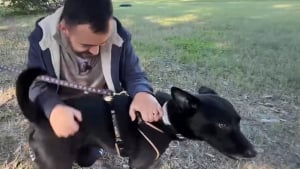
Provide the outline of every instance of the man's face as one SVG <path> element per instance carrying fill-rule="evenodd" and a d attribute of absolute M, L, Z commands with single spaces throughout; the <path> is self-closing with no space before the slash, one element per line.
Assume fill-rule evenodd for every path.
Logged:
<path fill-rule="evenodd" d="M 71 27 L 62 22 L 59 25 L 59 29 L 63 32 L 66 37 L 69 44 L 74 53 L 75 53 L 79 56 L 84 57 L 98 56 L 100 51 L 101 46 L 105 44 L 109 38 L 111 34 L 112 28 L 112 18 L 109 22 L 109 26 L 108 31 L 107 33 L 94 33 L 91 28 L 89 24 L 83 24 Z"/>

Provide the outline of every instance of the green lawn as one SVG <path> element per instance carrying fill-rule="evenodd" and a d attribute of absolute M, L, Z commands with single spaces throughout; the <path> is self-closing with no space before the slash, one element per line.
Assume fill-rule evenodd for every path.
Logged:
<path fill-rule="evenodd" d="M 151 1 L 137 1 L 131 1 L 134 7 L 128 8 L 119 8 L 117 4 L 129 1 L 115 1 L 115 13 L 123 22 L 133 34 L 134 42 L 138 55 L 146 62 L 150 59 L 155 58 L 159 58 L 186 64 L 190 67 L 201 68 L 204 74 L 208 75 L 212 82 L 207 84 L 225 81 L 243 90 L 251 91 L 258 90 L 259 92 L 268 91 L 279 93 L 299 92 L 300 86 L 300 13 L 300 1 L 240 1 L 187 1 L 171 0 Z M 199 77 L 190 77 L 192 80 Z"/>
<path fill-rule="evenodd" d="M 152 60 L 159 59 L 163 62 L 170 62 L 185 66 L 195 71 L 189 78 L 197 83 L 209 85 L 218 89 L 222 89 L 223 84 L 229 84 L 237 90 L 251 92 L 269 92 L 289 94 L 295 92 L 299 94 L 300 88 L 300 18 L 300 2 L 287 0 L 267 0 L 263 1 L 255 0 L 225 1 L 183 0 L 114 0 L 115 14 L 133 35 L 133 40 L 136 50 L 151 78 L 155 83 L 159 80 L 156 72 L 151 73 L 153 68 L 148 66 Z M 21 32 L 25 38 L 35 22 L 30 16 L 13 17 L 13 25 L 25 29 Z M 1 7 L 0 12 L 0 30 L 6 30 L 9 25 L 7 21 L 11 16 L 3 16 L 8 10 Z M 119 3 L 130 2 L 133 6 L 129 8 L 119 8 Z M 5 39 L 1 41 L 1 36 L 0 43 L 5 43 Z M 190 85 L 181 84 L 186 87 Z"/>

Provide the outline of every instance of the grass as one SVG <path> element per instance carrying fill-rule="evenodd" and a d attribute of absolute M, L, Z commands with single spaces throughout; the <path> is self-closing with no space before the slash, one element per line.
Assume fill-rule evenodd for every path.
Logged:
<path fill-rule="evenodd" d="M 220 81 L 227 80 L 241 90 L 251 92 L 255 91 L 259 92 L 275 91 L 281 93 L 295 93 L 299 94 L 300 80 L 300 59 L 299 55 L 300 51 L 300 35 L 298 31 L 300 27 L 300 4 L 296 1 L 239 1 L 235 2 L 231 1 L 169 1 L 165 0 L 163 1 L 131 1 L 134 7 L 130 8 L 117 8 L 115 12 L 133 34 L 135 47 L 139 56 L 147 60 L 155 57 L 168 60 L 174 60 L 179 64 L 183 63 L 191 66 L 191 63 L 197 69 L 198 65 L 206 69 L 207 73 L 211 76 L 213 80 L 220 79 Z M 116 4 L 124 2 L 118 0 Z"/>
<path fill-rule="evenodd" d="M 132 40 L 135 50 L 150 78 L 155 89 L 167 91 L 172 86 L 178 86 L 193 91 L 203 84 L 213 88 L 231 101 L 242 116 L 242 129 L 255 145 L 259 152 L 259 156 L 254 160 L 235 162 L 229 160 L 203 143 L 188 141 L 179 143 L 174 142 L 163 156 L 164 164 L 161 169 L 185 168 L 248 169 L 294 169 L 299 168 L 300 154 L 300 118 L 299 114 L 300 106 L 300 56 L 300 19 L 300 2 L 289 0 L 241 0 L 237 1 L 223 0 L 131 0 L 132 8 L 119 8 L 119 4 L 130 1 L 120 0 L 114 0 L 115 14 L 132 34 Z M 27 123 L 19 113 L 14 96 L 14 90 L 15 75 L 0 72 L 0 106 L 0 167 L 5 169 L 12 168 L 32 168 L 28 158 L 27 147 L 25 132 Z M 0 63 L 6 65 L 11 65 L 21 68 L 25 65 L 28 46 L 27 38 L 34 25 L 35 20 L 43 15 L 12 16 L 10 11 L 0 6 Z M 107 161 L 113 169 L 121 167 L 125 160 L 109 157 Z M 260 123 L 262 118 L 286 120 L 279 123 Z M 272 107 L 264 105 L 271 102 Z"/>

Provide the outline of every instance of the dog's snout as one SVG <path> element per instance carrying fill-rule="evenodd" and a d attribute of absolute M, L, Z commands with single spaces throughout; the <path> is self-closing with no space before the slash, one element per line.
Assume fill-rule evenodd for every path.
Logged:
<path fill-rule="evenodd" d="M 253 149 L 249 149 L 247 150 L 243 153 L 244 155 L 244 157 L 251 158 L 256 156 L 257 154 L 257 152 Z"/>

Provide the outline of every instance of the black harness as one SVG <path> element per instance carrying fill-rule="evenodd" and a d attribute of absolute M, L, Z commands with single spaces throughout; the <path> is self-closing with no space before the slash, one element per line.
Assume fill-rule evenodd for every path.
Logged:
<path fill-rule="evenodd" d="M 124 148 L 124 142 L 121 137 L 117 119 L 116 111 L 114 109 L 112 103 L 114 96 L 124 94 L 128 94 L 124 91 L 117 93 L 108 89 L 98 89 L 81 85 L 63 80 L 58 79 L 44 75 L 40 75 L 36 80 L 42 81 L 53 84 L 84 91 L 86 93 L 93 93 L 102 95 L 104 99 L 110 106 L 110 111 L 112 118 L 113 127 L 115 136 L 115 147 L 117 152 L 120 157 L 127 157 L 128 155 Z M 180 135 L 176 133 L 178 133 L 172 126 L 168 126 L 168 127 L 164 129 L 166 133 L 161 129 L 148 122 L 144 122 L 140 116 L 138 116 L 138 130 L 140 134 L 144 137 L 154 150 L 156 153 L 156 160 L 160 157 L 162 151 L 167 148 L 163 145 L 169 145 L 164 143 L 167 143 L 174 139 L 178 140 L 182 140 L 184 138 Z M 0 70 L 5 70 L 19 74 L 23 71 L 18 69 L 6 66 L 0 65 Z M 150 140 L 149 135 L 152 135 Z"/>

